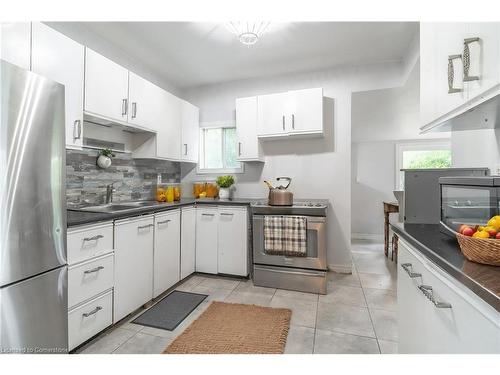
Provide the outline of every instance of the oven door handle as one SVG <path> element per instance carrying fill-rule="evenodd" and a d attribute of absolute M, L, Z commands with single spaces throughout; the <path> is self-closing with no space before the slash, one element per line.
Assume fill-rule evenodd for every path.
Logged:
<path fill-rule="evenodd" d="M 324 275 L 318 272 L 313 272 L 309 273 L 305 272 L 288 270 L 286 271 L 276 269 L 272 269 L 266 268 L 266 271 L 285 274 L 292 274 L 305 276 L 324 277 Z M 319 271 L 322 272 L 327 272 L 325 271 Z"/>

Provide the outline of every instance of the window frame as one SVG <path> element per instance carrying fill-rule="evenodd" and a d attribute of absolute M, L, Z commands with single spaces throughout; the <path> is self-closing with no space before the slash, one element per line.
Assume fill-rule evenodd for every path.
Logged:
<path fill-rule="evenodd" d="M 199 158 L 197 166 L 197 174 L 239 174 L 244 173 L 244 163 L 239 160 L 240 166 L 239 168 L 228 168 L 223 166 L 223 168 L 204 168 L 200 167 L 204 164 L 205 150 L 205 129 L 223 129 L 232 128 L 236 129 L 236 124 L 229 122 L 213 122 L 211 123 L 204 123 L 200 124 L 199 137 L 200 140 L 199 145 Z M 224 129 L 222 134 L 222 143 L 221 141 L 223 164 L 225 161 L 225 142 Z"/>
<path fill-rule="evenodd" d="M 411 141 L 397 142 L 395 146 L 395 182 L 395 190 L 401 190 L 401 170 L 403 167 L 403 155 L 404 151 L 422 151 L 445 150 L 451 150 L 451 139 L 429 139 L 427 140 L 417 140 Z M 453 165 L 453 159 L 452 162 Z"/>

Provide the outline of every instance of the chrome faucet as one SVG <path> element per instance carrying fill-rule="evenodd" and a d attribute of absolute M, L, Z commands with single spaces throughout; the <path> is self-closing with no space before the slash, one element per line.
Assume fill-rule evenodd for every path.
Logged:
<path fill-rule="evenodd" d="M 113 200 L 113 192 L 117 191 L 116 190 L 114 187 L 114 183 L 116 182 L 113 182 L 113 183 L 106 185 L 106 204 L 108 204 L 112 202 Z"/>

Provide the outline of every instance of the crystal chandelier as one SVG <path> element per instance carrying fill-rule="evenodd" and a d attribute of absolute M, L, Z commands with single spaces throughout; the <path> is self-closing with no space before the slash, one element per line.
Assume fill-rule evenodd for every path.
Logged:
<path fill-rule="evenodd" d="M 264 33 L 269 26 L 270 22 L 260 21 L 262 22 L 230 22 L 225 25 L 229 31 L 236 35 L 241 43 L 248 46 L 256 44 L 259 39 Z"/>

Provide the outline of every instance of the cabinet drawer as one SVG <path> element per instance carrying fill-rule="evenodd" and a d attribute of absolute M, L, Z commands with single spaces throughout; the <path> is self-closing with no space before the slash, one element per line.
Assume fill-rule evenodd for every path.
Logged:
<path fill-rule="evenodd" d="M 71 350 L 95 335 L 107 327 L 112 324 L 112 291 L 109 292 L 92 300 L 87 303 L 72 310 L 68 314 L 69 349 Z"/>
<path fill-rule="evenodd" d="M 88 299 L 113 287 L 114 273 L 114 254 L 109 254 L 93 260 L 78 264 L 77 266 L 70 266 L 68 270 L 68 306 L 71 307 Z"/>
<path fill-rule="evenodd" d="M 109 223 L 80 227 L 68 230 L 67 239 L 68 264 L 71 265 L 98 256 L 111 252 L 113 249 L 113 223 L 109 221 Z"/>

